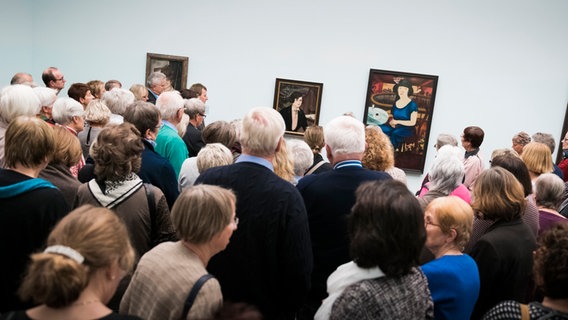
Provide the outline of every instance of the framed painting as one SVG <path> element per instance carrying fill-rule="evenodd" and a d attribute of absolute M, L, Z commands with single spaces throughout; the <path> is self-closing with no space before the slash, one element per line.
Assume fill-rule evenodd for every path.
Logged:
<path fill-rule="evenodd" d="M 189 57 L 151 53 L 147 53 L 146 68 L 146 80 L 151 72 L 161 72 L 165 74 L 171 86 L 176 90 L 185 89 L 187 85 L 188 65 Z"/>
<path fill-rule="evenodd" d="M 395 152 L 395 162 L 396 166 L 406 171 L 423 173 L 435 100 L 438 76 L 372 69 L 370 71 L 363 122 L 367 125 L 374 125 L 379 126 L 392 142 Z"/>
<path fill-rule="evenodd" d="M 276 78 L 274 101 L 274 109 L 280 113 L 284 119 L 286 126 L 286 133 L 294 135 L 302 135 L 308 126 L 313 125 L 318 125 L 319 121 L 323 83 L 319 83 L 302 81 Z"/>

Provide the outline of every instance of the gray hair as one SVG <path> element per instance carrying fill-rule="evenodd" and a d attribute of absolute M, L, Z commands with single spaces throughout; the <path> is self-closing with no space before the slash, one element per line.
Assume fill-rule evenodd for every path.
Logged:
<path fill-rule="evenodd" d="M 563 180 L 553 173 L 544 173 L 539 176 L 536 180 L 535 185 L 535 199 L 537 205 L 545 208 L 557 210 L 563 199 L 565 188 L 565 184 Z"/>
<path fill-rule="evenodd" d="M 7 124 L 8 124 L 14 119 L 19 116 L 35 116 L 39 111 L 41 107 L 39 99 L 34 93 L 33 89 L 30 86 L 19 84 L 4 87 L 0 93 L 0 120 Z"/>
<path fill-rule="evenodd" d="M 152 72 L 148 77 L 146 83 L 148 87 L 152 87 L 153 85 L 161 83 L 161 81 L 165 80 L 166 79 L 166 75 L 164 73 L 160 72 Z"/>
<path fill-rule="evenodd" d="M 458 145 L 457 139 L 454 136 L 449 134 L 442 133 L 438 135 L 436 143 L 436 149 L 438 150 L 445 145 L 459 146 Z"/>
<path fill-rule="evenodd" d="M 333 155 L 340 154 L 363 153 L 365 150 L 365 127 L 362 122 L 350 116 L 340 116 L 330 121 L 324 128 L 324 139 L 326 143 L 330 148 Z"/>
<path fill-rule="evenodd" d="M 446 145 L 440 149 L 435 159 L 435 162 L 429 173 L 430 181 L 430 190 L 437 191 L 448 195 L 462 183 L 465 172 L 463 161 L 461 159 L 461 149 L 450 145 Z"/>
<path fill-rule="evenodd" d="M 185 100 L 184 107 L 184 112 L 188 115 L 190 119 L 195 119 L 198 114 L 205 114 L 205 104 L 198 98 L 190 98 L 192 99 Z"/>
<path fill-rule="evenodd" d="M 82 105 L 77 101 L 71 98 L 58 98 L 55 102 L 53 106 L 52 117 L 55 122 L 61 125 L 68 125 L 73 121 L 73 117 L 83 117 L 85 113 Z"/>
<path fill-rule="evenodd" d="M 528 133 L 521 131 L 513 136 L 512 141 L 523 146 L 531 142 L 531 138 Z"/>
<path fill-rule="evenodd" d="M 128 90 L 120 88 L 113 88 L 113 89 L 104 93 L 102 99 L 103 101 L 113 114 L 123 115 L 128 105 L 132 104 L 135 100 L 134 94 Z"/>
<path fill-rule="evenodd" d="M 294 166 L 294 174 L 297 176 L 304 176 L 306 171 L 313 163 L 314 155 L 311 149 L 307 143 L 301 140 L 295 139 L 286 140 L 288 151 L 289 157 L 291 155 Z"/>
<path fill-rule="evenodd" d="M 87 106 L 85 110 L 85 119 L 89 124 L 106 125 L 110 119 L 111 113 L 110 109 L 106 105 L 103 100 L 97 99 L 93 99 Z"/>
<path fill-rule="evenodd" d="M 45 107 L 52 107 L 57 97 L 57 91 L 51 88 L 43 87 L 34 87 L 33 90 L 40 102 L 40 106 Z"/>
<path fill-rule="evenodd" d="M 228 165 L 233 163 L 233 157 L 231 151 L 221 143 L 211 143 L 204 146 L 199 152 L 196 158 L 196 162 L 199 174 L 210 168 L 220 166 Z"/>
<path fill-rule="evenodd" d="M 169 121 L 176 119 L 178 110 L 184 108 L 184 101 L 179 92 L 175 91 L 167 91 L 169 92 L 164 92 L 158 96 L 158 98 L 156 102 L 156 106 L 160 111 L 162 119 Z"/>
<path fill-rule="evenodd" d="M 552 134 L 538 132 L 532 135 L 532 141 L 542 143 L 548 146 L 552 154 L 555 150 L 555 140 Z"/>
<path fill-rule="evenodd" d="M 240 137 L 243 153 L 249 154 L 255 156 L 273 156 L 284 134 L 285 128 L 285 124 L 281 115 L 275 109 L 264 107 L 257 107 L 249 111 L 242 120 L 242 129 Z"/>

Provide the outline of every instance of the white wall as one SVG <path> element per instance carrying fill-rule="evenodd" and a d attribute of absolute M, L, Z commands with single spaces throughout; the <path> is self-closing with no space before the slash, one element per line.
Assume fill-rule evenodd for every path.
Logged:
<path fill-rule="evenodd" d="M 451 133 L 458 137 L 465 125 L 479 125 L 487 134 L 481 149 L 487 159 L 494 148 L 510 147 L 512 134 L 522 130 L 532 133 L 539 131 L 553 133 L 559 142 L 568 96 L 568 18 L 568 0 L 403 1 L 296 1 L 245 0 L 191 1 L 186 0 L 140 1 L 110 1 L 36 0 L 4 1 L 0 24 L 3 31 L 1 85 L 6 85 L 16 71 L 30 71 L 38 83 L 43 68 L 53 65 L 61 69 L 69 83 L 118 78 L 126 86 L 144 81 L 146 52 L 189 56 L 188 83 L 201 82 L 207 86 L 210 98 L 208 122 L 240 118 L 251 106 L 272 106 L 275 77 L 324 83 L 320 124 L 324 124 L 341 113 L 352 110 L 362 120 L 370 68 L 437 75 L 439 80 L 425 171 L 432 163 L 434 138 L 440 133 Z M 416 191 L 423 177 L 409 174 L 409 188 Z"/>

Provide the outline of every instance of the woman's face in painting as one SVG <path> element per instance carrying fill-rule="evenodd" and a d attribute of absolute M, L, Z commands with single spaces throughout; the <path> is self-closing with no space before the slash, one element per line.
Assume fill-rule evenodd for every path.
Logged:
<path fill-rule="evenodd" d="M 398 95 L 401 96 L 408 96 L 409 88 L 403 86 L 399 86 L 398 89 Z"/>
<path fill-rule="evenodd" d="M 303 99 L 304 98 L 300 97 L 296 99 L 295 99 L 293 103 L 292 102 L 292 107 L 296 109 L 299 109 L 303 101 Z"/>

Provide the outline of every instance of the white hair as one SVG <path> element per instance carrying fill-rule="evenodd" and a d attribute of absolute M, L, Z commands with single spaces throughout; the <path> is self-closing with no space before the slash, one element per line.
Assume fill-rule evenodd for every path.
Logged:
<path fill-rule="evenodd" d="M 462 157 L 461 149 L 450 145 L 444 145 L 439 151 L 434 161 L 435 161 L 429 173 L 430 181 L 430 190 L 438 191 L 448 195 L 462 183 L 465 172 L 464 165 L 461 157 Z"/>
<path fill-rule="evenodd" d="M 80 103 L 75 100 L 71 98 L 58 98 L 55 102 L 53 106 L 52 116 L 54 121 L 61 125 L 68 125 L 73 121 L 73 117 L 78 116 L 82 117 L 85 113 L 83 107 Z"/>
<path fill-rule="evenodd" d="M 233 163 L 233 157 L 231 151 L 221 143 L 211 143 L 204 146 L 198 153 L 196 160 L 197 167 L 199 174 L 210 168 L 220 166 L 228 165 Z"/>
<path fill-rule="evenodd" d="M 178 110 L 184 107 L 184 101 L 179 92 L 177 91 L 167 91 L 159 95 L 156 102 L 156 106 L 160 111 L 162 119 L 169 121 L 176 119 Z"/>
<path fill-rule="evenodd" d="M 167 78 L 165 74 L 161 72 L 153 72 L 148 76 L 146 85 L 151 88 L 154 84 L 158 84 L 162 81 Z"/>
<path fill-rule="evenodd" d="M 297 176 L 303 176 L 306 171 L 313 163 L 314 157 L 313 153 L 311 149 L 307 143 L 301 140 L 295 139 L 286 140 L 288 151 L 289 157 L 291 155 L 294 166 L 294 174 Z"/>
<path fill-rule="evenodd" d="M 45 107 L 52 107 L 54 103 L 57 98 L 57 91 L 51 88 L 43 87 L 34 87 L 33 90 L 40 102 L 40 106 Z"/>
<path fill-rule="evenodd" d="M 563 180 L 553 173 L 544 173 L 537 178 L 535 182 L 535 188 L 534 192 L 536 204 L 545 208 L 557 210 L 563 199 L 565 188 L 565 184 Z"/>
<path fill-rule="evenodd" d="M 362 122 L 350 116 L 340 116 L 330 121 L 324 128 L 324 138 L 326 143 L 329 147 L 331 149 L 332 155 L 342 154 L 363 153 L 365 150 L 365 127 Z"/>
<path fill-rule="evenodd" d="M 205 103 L 204 103 L 198 98 L 190 98 L 192 99 L 187 99 L 184 104 L 185 112 L 190 118 L 191 119 L 195 119 L 198 113 L 199 114 L 204 114 L 205 112 Z"/>
<path fill-rule="evenodd" d="M 278 146 L 280 139 L 284 136 L 285 124 L 281 115 L 275 109 L 264 107 L 257 107 L 249 111 L 244 117 L 242 121 L 242 129 L 240 137 L 242 148 L 244 153 L 256 156 L 273 156 Z"/>
<path fill-rule="evenodd" d="M 0 120 L 7 125 L 14 119 L 19 116 L 30 116 L 32 117 L 39 113 L 41 106 L 39 99 L 34 93 L 33 89 L 30 86 L 21 84 L 16 84 L 14 85 L 10 85 L 2 89 L 0 93 Z"/>
<path fill-rule="evenodd" d="M 447 156 L 453 156 L 459 160 L 463 160 L 463 150 L 459 147 L 447 144 L 445 145 L 444 145 L 438 149 L 436 157 L 440 157 L 439 158 Z"/>
<path fill-rule="evenodd" d="M 119 88 L 113 88 L 113 89 L 104 93 L 102 97 L 103 101 L 113 114 L 123 115 L 125 111 L 127 106 L 131 104 L 135 101 L 135 97 L 133 93 L 127 89 Z"/>

